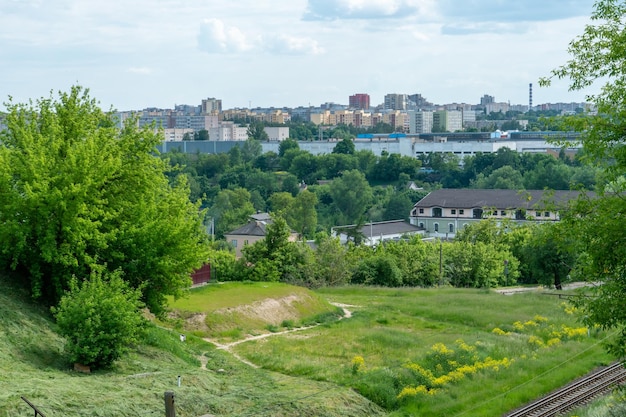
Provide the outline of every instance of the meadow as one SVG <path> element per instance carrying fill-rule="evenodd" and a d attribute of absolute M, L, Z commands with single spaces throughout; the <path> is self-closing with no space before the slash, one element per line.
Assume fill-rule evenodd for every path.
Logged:
<path fill-rule="evenodd" d="M 177 416 L 196 417 L 209 413 L 219 416 L 497 416 L 612 360 L 602 349 L 603 331 L 581 328 L 575 311 L 563 299 L 534 292 L 505 296 L 488 290 L 432 289 L 390 289 L 359 287 L 327 288 L 314 291 L 277 283 L 235 283 L 215 284 L 191 290 L 188 297 L 172 302 L 172 319 L 148 325 L 143 342 L 133 348 L 111 369 L 84 374 L 73 371 L 63 355 L 63 340 L 56 334 L 49 312 L 31 303 L 19 290 L 0 282 L 0 416 L 28 416 L 34 413 L 19 397 L 26 396 L 48 416 L 162 416 L 164 391 L 176 393 Z M 205 339 L 228 343 L 284 330 L 294 331 L 232 345 L 231 351 L 261 368 L 250 367 L 225 350 L 217 349 Z M 344 303 L 353 315 L 341 319 L 338 308 L 330 303 Z M 187 334 L 186 342 L 179 341 L 180 332 Z"/>
<path fill-rule="evenodd" d="M 352 317 L 301 332 L 239 344 L 234 349 L 240 355 L 265 369 L 312 380 L 327 381 L 352 388 L 388 411 L 393 416 L 415 415 L 424 416 L 489 416 L 500 415 L 558 387 L 598 366 L 609 363 L 611 359 L 603 350 L 602 341 L 607 335 L 597 329 L 588 329 L 578 324 L 576 312 L 563 298 L 545 295 L 542 291 L 521 293 L 508 296 L 485 290 L 439 289 L 391 289 L 350 287 L 322 289 L 316 292 L 333 302 L 351 305 Z"/>

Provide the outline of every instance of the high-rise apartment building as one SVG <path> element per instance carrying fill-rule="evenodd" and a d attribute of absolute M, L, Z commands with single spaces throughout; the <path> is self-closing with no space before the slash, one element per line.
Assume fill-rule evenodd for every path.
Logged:
<path fill-rule="evenodd" d="M 370 108 L 370 98 L 369 94 L 358 93 L 349 97 L 349 109 L 359 109 L 366 110 Z"/>
<path fill-rule="evenodd" d="M 222 110 L 222 100 L 213 98 L 202 99 L 201 110 L 203 114 L 219 114 Z"/>
<path fill-rule="evenodd" d="M 409 133 L 413 134 L 428 133 L 432 133 L 433 121 L 433 111 L 408 111 L 407 113 L 409 120 Z"/>
<path fill-rule="evenodd" d="M 407 104 L 408 98 L 406 94 L 387 94 L 384 98 L 384 110 L 407 110 Z"/>
<path fill-rule="evenodd" d="M 463 124 L 463 116 L 461 111 L 455 110 L 444 110 L 442 111 L 435 111 L 433 115 L 433 131 L 438 132 L 454 132 L 462 130 Z"/>

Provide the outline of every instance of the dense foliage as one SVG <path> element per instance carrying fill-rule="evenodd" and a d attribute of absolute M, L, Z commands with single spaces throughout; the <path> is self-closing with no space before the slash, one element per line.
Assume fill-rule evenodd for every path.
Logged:
<path fill-rule="evenodd" d="M 27 283 L 35 297 L 53 306 L 69 288 L 71 279 L 83 280 L 103 267 L 108 271 L 120 271 L 122 277 L 130 286 L 141 290 L 143 302 L 156 314 L 163 313 L 167 295 L 180 295 L 190 282 L 189 273 L 206 261 L 206 233 L 198 205 L 190 202 L 186 175 L 167 180 L 168 165 L 153 154 L 161 137 L 150 129 L 140 130 L 130 121 L 120 130 L 112 118 L 101 111 L 96 102 L 81 87 L 73 87 L 69 93 L 60 93 L 58 99 L 48 98 L 25 104 L 8 103 L 7 128 L 0 135 L 0 269 L 13 271 Z"/>
<path fill-rule="evenodd" d="M 131 289 L 120 277 L 119 273 L 106 274 L 102 277 L 100 272 L 93 272 L 89 278 L 81 283 L 75 280 L 70 282 L 70 290 L 61 299 L 57 308 L 53 308 L 59 330 L 66 339 L 66 350 L 71 361 L 95 368 L 108 367 L 124 353 L 129 344 L 138 341 L 141 326 L 143 322 L 142 316 L 137 314 L 142 305 L 139 299 L 141 295 L 140 291 Z"/>
<path fill-rule="evenodd" d="M 617 329 L 619 335 L 613 345 L 613 351 L 621 357 L 626 357 L 626 310 L 623 305 L 626 294 L 626 200 L 624 196 L 626 189 L 626 148 L 624 132 L 626 128 L 626 72 L 623 67 L 626 56 L 626 3 L 622 0 L 600 0 L 595 3 L 590 24 L 586 26 L 584 32 L 570 43 L 568 50 L 572 57 L 567 63 L 552 71 L 551 77 L 570 79 L 570 90 L 581 90 L 595 84 L 600 84 L 599 93 L 588 97 L 595 107 L 596 112 L 571 118 L 567 121 L 583 134 L 585 154 L 588 161 L 601 167 L 609 185 L 599 190 L 601 198 L 589 201 L 582 200 L 568 222 L 578 245 L 578 249 L 587 255 L 586 261 L 580 269 L 580 275 L 604 284 L 595 287 L 593 297 L 585 297 L 579 300 L 579 306 L 583 308 L 589 323 L 596 324 L 608 329 Z M 550 84 L 550 78 L 542 80 L 544 84 Z"/>

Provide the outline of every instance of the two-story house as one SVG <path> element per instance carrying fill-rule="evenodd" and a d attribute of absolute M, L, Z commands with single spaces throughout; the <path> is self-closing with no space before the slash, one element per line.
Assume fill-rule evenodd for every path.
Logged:
<path fill-rule="evenodd" d="M 570 201 L 579 197 L 579 191 L 516 190 L 488 189 L 439 189 L 431 192 L 415 204 L 410 214 L 410 223 L 424 229 L 428 236 L 453 238 L 458 230 L 466 225 L 485 219 L 503 220 L 507 219 L 518 222 L 527 221 L 559 221 L 559 211 L 565 208 Z"/>

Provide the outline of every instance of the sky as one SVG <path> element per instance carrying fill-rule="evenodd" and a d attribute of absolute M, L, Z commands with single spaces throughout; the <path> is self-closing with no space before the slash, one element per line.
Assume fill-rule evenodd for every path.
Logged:
<path fill-rule="evenodd" d="M 568 92 L 567 81 L 558 81 L 548 88 L 538 86 L 538 79 L 571 58 L 566 50 L 570 41 L 582 33 L 592 11 L 594 0 L 195 0 L 115 0 L 99 1 L 77 0 L 0 0 L 0 104 L 10 97 L 17 103 L 48 96 L 51 92 L 68 91 L 72 85 L 85 86 L 104 109 L 137 110 L 148 107 L 171 108 L 179 104 L 199 105 L 204 98 L 221 98 L 223 108 L 316 106 L 328 102 L 347 104 L 350 94 L 369 93 L 372 106 L 383 102 L 386 93 L 420 94 L 434 104 L 461 103 L 478 104 L 485 93 L 495 97 L 496 101 L 528 105 L 529 83 L 533 83 L 533 103 L 584 101 L 585 92 Z"/>

